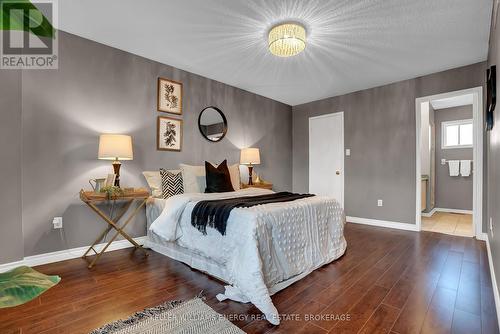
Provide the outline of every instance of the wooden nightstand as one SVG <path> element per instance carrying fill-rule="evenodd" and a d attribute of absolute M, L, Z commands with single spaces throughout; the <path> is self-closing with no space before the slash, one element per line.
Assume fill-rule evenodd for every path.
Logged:
<path fill-rule="evenodd" d="M 258 188 L 272 190 L 273 186 L 273 184 L 271 183 L 254 183 L 253 185 L 243 184 L 241 186 L 242 189 L 251 188 Z"/>
<path fill-rule="evenodd" d="M 146 189 L 135 189 L 132 191 L 126 191 L 121 195 L 110 198 L 108 198 L 107 194 L 101 193 L 96 194 L 92 191 L 80 190 L 80 199 L 86 204 L 101 218 L 108 224 L 107 228 L 103 231 L 95 241 L 84 254 L 82 258 L 86 259 L 90 251 L 94 252 L 96 256 L 87 267 L 92 268 L 113 241 L 120 235 L 121 235 L 133 245 L 137 249 L 144 251 L 145 255 L 148 255 L 144 248 L 125 232 L 124 229 L 142 209 L 146 204 L 147 200 L 150 195 Z M 121 212 L 115 217 L 110 217 L 100 209 L 97 205 L 106 203 L 112 201 L 124 201 L 125 204 Z M 105 237 L 113 228 L 116 232 L 99 253 L 94 247 L 105 238 Z M 134 202 L 138 203 L 135 208 L 122 225 L 120 227 L 119 222 Z"/>

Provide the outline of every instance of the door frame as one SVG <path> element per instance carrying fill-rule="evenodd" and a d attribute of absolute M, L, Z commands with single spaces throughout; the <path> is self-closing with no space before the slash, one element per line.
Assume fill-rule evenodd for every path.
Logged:
<path fill-rule="evenodd" d="M 342 194 L 342 198 L 338 200 L 344 209 L 345 189 L 345 145 L 344 132 L 345 134 L 344 127 L 344 112 L 342 111 L 333 113 L 325 114 L 318 116 L 309 117 L 308 122 L 308 142 L 309 140 L 308 147 L 309 152 L 311 152 L 311 143 L 310 139 L 311 127 L 311 120 L 332 117 L 340 117 L 342 125 L 341 127 L 342 131 L 341 136 L 342 155 L 341 164 L 341 184 L 342 188 L 341 192 Z M 309 157 L 308 168 L 308 183 L 310 188 L 311 163 L 311 159 Z"/>
<path fill-rule="evenodd" d="M 416 156 L 416 225 L 419 232 L 421 229 L 421 158 L 421 151 L 420 147 L 421 133 L 420 129 L 421 125 L 421 104 L 425 102 L 429 102 L 433 100 L 447 98 L 469 94 L 473 94 L 473 129 L 474 133 L 473 150 L 473 227 L 474 235 L 477 239 L 484 240 L 485 236 L 483 229 L 483 157 L 484 151 L 483 138 L 484 134 L 483 119 L 483 88 L 481 86 L 473 88 L 416 98 Z"/>

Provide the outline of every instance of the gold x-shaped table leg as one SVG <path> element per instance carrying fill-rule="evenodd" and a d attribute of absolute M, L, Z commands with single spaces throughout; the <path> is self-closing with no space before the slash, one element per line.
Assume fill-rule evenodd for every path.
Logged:
<path fill-rule="evenodd" d="M 90 201 L 87 201 L 86 204 L 104 220 L 109 224 L 109 225 L 94 242 L 85 253 L 82 258 L 86 259 L 88 253 L 92 250 L 97 255 L 91 262 L 88 266 L 89 269 L 92 268 L 106 250 L 115 239 L 120 235 L 121 235 L 131 243 L 133 244 L 135 249 L 141 249 L 147 257 L 149 255 L 145 249 L 140 245 L 124 231 L 125 227 L 129 224 L 145 205 L 147 201 L 147 199 L 142 200 L 142 201 L 130 215 L 122 226 L 119 226 L 118 223 L 125 213 L 127 212 L 134 200 L 130 199 L 125 205 L 121 213 L 113 220 L 99 209 L 95 204 Z M 100 252 L 97 252 L 94 247 L 98 244 L 111 229 L 115 229 L 117 231 L 113 236 L 103 248 Z"/>

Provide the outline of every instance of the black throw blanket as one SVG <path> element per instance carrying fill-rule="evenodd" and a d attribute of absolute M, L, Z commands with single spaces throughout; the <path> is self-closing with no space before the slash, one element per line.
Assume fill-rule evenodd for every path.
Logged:
<path fill-rule="evenodd" d="M 225 235 L 227 221 L 233 208 L 245 208 L 265 204 L 294 201 L 300 199 L 315 196 L 310 194 L 296 194 L 288 192 L 280 192 L 266 195 L 241 197 L 228 199 L 200 201 L 196 204 L 192 211 L 191 220 L 192 225 L 204 234 L 206 234 L 206 228 L 207 226 L 215 228 L 223 235 Z"/>

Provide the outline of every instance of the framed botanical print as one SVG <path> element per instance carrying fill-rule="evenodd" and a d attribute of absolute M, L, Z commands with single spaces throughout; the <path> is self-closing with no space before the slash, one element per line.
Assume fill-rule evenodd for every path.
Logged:
<path fill-rule="evenodd" d="M 158 79 L 157 102 L 157 107 L 158 111 L 171 113 L 181 115 L 182 113 L 182 83 L 160 77 Z"/>
<path fill-rule="evenodd" d="M 157 123 L 157 150 L 174 151 L 181 151 L 182 143 L 182 120 L 168 117 L 159 116 Z"/>

